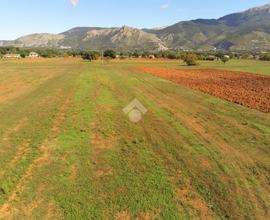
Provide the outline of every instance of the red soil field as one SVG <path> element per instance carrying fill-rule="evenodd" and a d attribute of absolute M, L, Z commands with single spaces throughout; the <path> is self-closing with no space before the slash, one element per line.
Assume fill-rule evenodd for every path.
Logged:
<path fill-rule="evenodd" d="M 270 111 L 270 77 L 247 73 L 215 69 L 176 69 L 163 67 L 151 66 L 142 66 L 140 67 L 136 67 L 136 70 L 178 83 L 193 89 L 199 90 L 203 92 L 226 100 L 232 102 L 251 108 L 264 112 L 269 113 Z"/>

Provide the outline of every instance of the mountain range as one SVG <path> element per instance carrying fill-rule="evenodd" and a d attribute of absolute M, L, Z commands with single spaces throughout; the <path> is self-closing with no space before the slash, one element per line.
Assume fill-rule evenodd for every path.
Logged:
<path fill-rule="evenodd" d="M 10 45 L 27 48 L 81 49 L 101 50 L 105 49 L 126 50 L 163 50 L 172 49 L 195 50 L 212 50 L 216 49 L 231 50 L 270 50 L 270 4 L 250 9 L 243 12 L 235 13 L 216 19 L 200 19 L 188 21 L 183 21 L 163 28 L 147 29 L 139 29 L 126 26 L 110 28 L 92 27 L 77 27 L 59 34 L 51 34 L 45 33 L 37 34 L 33 34 L 21 37 L 13 41 L 0 41 L 0 45 L 5 46 Z"/>

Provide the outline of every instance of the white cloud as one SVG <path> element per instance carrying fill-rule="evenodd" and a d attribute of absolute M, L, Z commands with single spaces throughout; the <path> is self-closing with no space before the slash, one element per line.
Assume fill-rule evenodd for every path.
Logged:
<path fill-rule="evenodd" d="M 80 0 L 71 0 L 71 2 L 74 7 L 77 6 L 77 5 L 79 1 Z"/>
<path fill-rule="evenodd" d="M 168 3 L 164 3 L 166 4 L 161 5 L 161 9 L 165 9 L 169 8 L 170 5 Z"/>

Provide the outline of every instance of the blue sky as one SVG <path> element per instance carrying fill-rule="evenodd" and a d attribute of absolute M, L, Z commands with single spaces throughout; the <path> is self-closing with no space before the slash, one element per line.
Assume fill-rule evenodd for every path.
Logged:
<path fill-rule="evenodd" d="M 270 3 L 270 0 L 1 0 L 0 15 L 0 40 L 14 39 L 20 36 L 32 33 L 42 33 L 46 32 L 53 33 L 59 33 L 71 28 L 78 26 L 98 26 L 107 27 L 127 25 L 140 28 L 143 27 L 157 27 L 174 24 L 179 21 L 200 18 L 217 18 L 230 13 L 244 10 L 253 7 Z"/>

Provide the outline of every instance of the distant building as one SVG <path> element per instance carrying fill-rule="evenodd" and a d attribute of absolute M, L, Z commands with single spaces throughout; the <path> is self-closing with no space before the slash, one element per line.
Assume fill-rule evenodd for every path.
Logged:
<path fill-rule="evenodd" d="M 67 49 L 71 49 L 73 47 L 67 46 L 60 46 L 60 49 L 67 50 Z"/>
<path fill-rule="evenodd" d="M 6 54 L 2 57 L 5 58 L 21 58 L 21 55 L 19 54 Z"/>
<path fill-rule="evenodd" d="M 31 58 L 38 58 L 39 56 L 39 54 L 35 52 L 30 52 L 28 57 Z"/>

